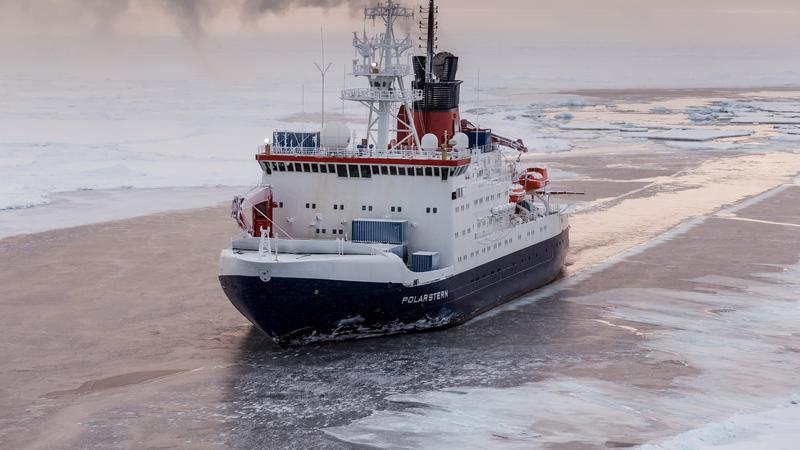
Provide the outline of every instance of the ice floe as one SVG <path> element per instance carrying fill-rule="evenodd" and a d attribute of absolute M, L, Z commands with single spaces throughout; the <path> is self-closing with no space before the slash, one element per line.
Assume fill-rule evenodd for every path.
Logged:
<path fill-rule="evenodd" d="M 728 130 L 701 128 L 677 128 L 673 129 L 660 131 L 651 131 L 641 136 L 649 139 L 679 141 L 706 141 L 724 138 L 741 137 L 751 136 L 752 131 L 744 130 Z"/>
<path fill-rule="evenodd" d="M 559 125 L 559 128 L 565 130 L 572 130 L 595 131 L 619 131 L 622 125 L 605 122 L 589 122 L 575 121 L 568 123 Z"/>
<path fill-rule="evenodd" d="M 732 142 L 686 141 L 665 141 L 664 144 L 669 147 L 684 150 L 729 150 L 741 148 L 742 144 Z"/>
<path fill-rule="evenodd" d="M 574 117 L 572 113 L 566 112 L 561 112 L 563 113 L 559 113 L 554 116 L 554 119 L 559 120 L 568 121 L 572 119 Z"/>
<path fill-rule="evenodd" d="M 573 148 L 573 143 L 566 139 L 547 137 L 535 137 L 526 139 L 525 142 L 530 152 L 534 152 L 551 153 L 568 151 Z"/>
<path fill-rule="evenodd" d="M 652 114 L 671 114 L 672 112 L 673 111 L 668 108 L 663 106 L 655 106 L 657 107 L 653 107 L 648 111 Z"/>
<path fill-rule="evenodd" d="M 797 448 L 797 442 L 800 437 L 800 405 L 799 396 L 795 396 L 783 405 L 773 409 L 750 414 L 739 414 L 721 422 L 708 424 L 659 443 L 642 445 L 639 449 L 644 450 L 709 450 L 714 449 L 737 450 L 763 449 L 778 450 L 788 450 Z"/>
<path fill-rule="evenodd" d="M 800 115 L 782 115 L 765 112 L 748 112 L 746 113 L 738 114 L 730 120 L 731 123 L 736 124 L 800 124 Z"/>

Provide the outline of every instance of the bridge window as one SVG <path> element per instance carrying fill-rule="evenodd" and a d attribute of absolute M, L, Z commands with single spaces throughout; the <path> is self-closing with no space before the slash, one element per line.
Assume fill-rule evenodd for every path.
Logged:
<path fill-rule="evenodd" d="M 347 166 L 343 164 L 337 164 L 336 167 L 336 173 L 337 173 L 339 177 L 347 177 Z"/>
<path fill-rule="evenodd" d="M 328 164 L 328 173 L 336 173 L 336 165 L 332 164 Z"/>
<path fill-rule="evenodd" d="M 421 167 L 416 167 L 416 175 L 419 176 L 424 176 L 424 169 Z"/>
<path fill-rule="evenodd" d="M 376 175 L 380 174 L 380 170 L 379 166 L 375 165 L 373 165 L 372 168 L 372 174 Z"/>
<path fill-rule="evenodd" d="M 292 172 L 294 172 L 294 164 L 290 163 L 288 164 L 287 165 L 287 171 Z"/>
<path fill-rule="evenodd" d="M 425 175 L 428 176 L 433 176 L 433 168 L 429 167 L 426 167 L 425 170 Z"/>
<path fill-rule="evenodd" d="M 319 172 L 319 168 L 318 164 L 314 163 L 312 164 L 311 165 L 311 171 L 315 173 L 317 173 Z"/>
<path fill-rule="evenodd" d="M 380 173 L 383 175 L 388 175 L 389 171 L 387 170 L 390 169 L 386 166 L 380 166 Z"/>
<path fill-rule="evenodd" d="M 327 165 L 323 164 L 320 164 L 319 167 L 320 172 L 323 173 L 327 173 Z"/>
<path fill-rule="evenodd" d="M 358 165 L 348 165 L 348 170 L 349 176 L 353 178 L 357 178 L 360 177 Z"/>
<path fill-rule="evenodd" d="M 434 167 L 433 170 L 433 176 L 437 176 L 436 177 L 440 176 L 440 168 L 438 167 Z"/>
<path fill-rule="evenodd" d="M 306 172 L 311 172 L 310 164 L 308 163 L 303 163 L 303 171 Z"/>
<path fill-rule="evenodd" d="M 370 166 L 366 165 L 361 165 L 363 166 L 360 166 L 361 177 L 364 178 L 370 178 L 371 176 Z"/>
<path fill-rule="evenodd" d="M 395 166 L 390 166 L 388 167 L 390 175 L 397 175 L 397 167 Z"/>
<path fill-rule="evenodd" d="M 406 175 L 406 171 L 405 167 L 398 167 L 397 170 L 399 175 Z"/>
<path fill-rule="evenodd" d="M 414 167 L 408 167 L 407 170 L 407 175 L 411 176 L 415 176 Z"/>

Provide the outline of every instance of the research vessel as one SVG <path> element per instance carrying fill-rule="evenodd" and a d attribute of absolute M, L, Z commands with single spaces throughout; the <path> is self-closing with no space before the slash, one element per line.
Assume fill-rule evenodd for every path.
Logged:
<path fill-rule="evenodd" d="M 342 90 L 341 100 L 358 102 L 368 109 L 368 121 L 359 132 L 331 120 L 317 132 L 276 130 L 254 156 L 262 171 L 262 183 L 245 195 L 233 199 L 231 213 L 243 231 L 221 254 L 219 279 L 226 296 L 246 318 L 281 345 L 432 329 L 459 324 L 556 279 L 564 263 L 570 239 L 567 207 L 550 202 L 547 168 L 523 166 L 517 153 L 528 151 L 521 140 L 509 139 L 462 118 L 459 109 L 461 82 L 456 79 L 459 57 L 436 49 L 437 8 L 433 0 L 419 9 L 421 51 L 412 56 L 412 36 L 396 36 L 397 22 L 414 19 L 416 12 L 391 0 L 363 10 L 366 18 L 379 24 L 380 34 L 354 33 L 352 75 L 366 82 L 363 87 Z"/>

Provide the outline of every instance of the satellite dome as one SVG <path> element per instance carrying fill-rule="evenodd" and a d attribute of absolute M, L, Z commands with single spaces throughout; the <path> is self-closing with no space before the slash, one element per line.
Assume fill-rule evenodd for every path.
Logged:
<path fill-rule="evenodd" d="M 433 134 L 429 133 L 422 136 L 421 145 L 423 150 L 438 150 L 438 137 Z"/>
<path fill-rule="evenodd" d="M 346 125 L 342 123 L 333 122 L 329 122 L 322 128 L 320 135 L 321 146 L 326 147 L 340 148 L 347 147 L 350 141 L 350 131 Z"/>
<path fill-rule="evenodd" d="M 453 135 L 453 138 L 449 141 L 449 145 L 450 145 L 457 150 L 466 150 L 469 146 L 469 141 L 468 136 L 462 132 L 458 132 Z"/>

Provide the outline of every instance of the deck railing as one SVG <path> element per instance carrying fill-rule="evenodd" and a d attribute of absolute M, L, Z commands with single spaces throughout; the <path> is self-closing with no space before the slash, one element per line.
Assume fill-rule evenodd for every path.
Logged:
<path fill-rule="evenodd" d="M 414 148 L 403 148 L 381 149 L 360 148 L 310 147 L 270 146 L 269 154 L 276 155 L 326 157 L 351 158 L 387 158 L 433 160 L 442 160 L 442 150 L 422 150 Z M 447 148 L 445 154 L 445 160 L 456 160 L 469 158 L 478 154 L 496 150 L 496 143 L 487 145 L 459 150 Z M 257 153 L 267 154 L 265 145 L 260 145 Z"/>
<path fill-rule="evenodd" d="M 393 64 L 388 66 L 376 67 L 375 68 L 368 64 L 353 64 L 353 75 L 362 76 L 368 75 L 373 76 L 403 76 L 411 74 L 411 68 L 409 65 L 401 64 Z"/>
<path fill-rule="evenodd" d="M 424 97 L 421 89 L 396 89 L 372 88 L 352 88 L 342 90 L 340 98 L 343 100 L 362 101 L 378 101 L 411 102 L 420 100 Z"/>

